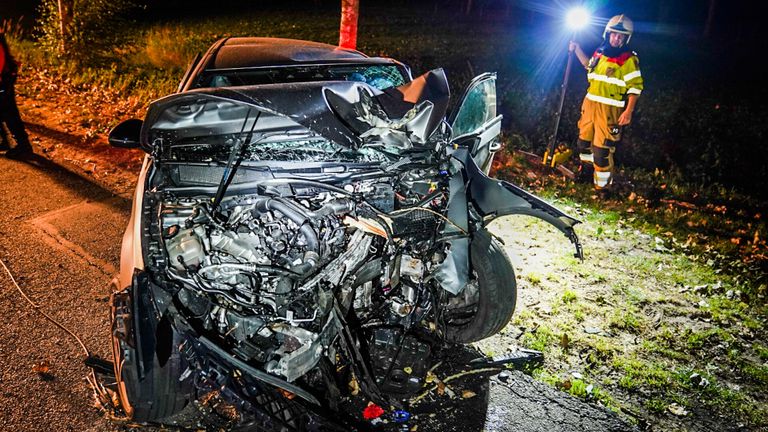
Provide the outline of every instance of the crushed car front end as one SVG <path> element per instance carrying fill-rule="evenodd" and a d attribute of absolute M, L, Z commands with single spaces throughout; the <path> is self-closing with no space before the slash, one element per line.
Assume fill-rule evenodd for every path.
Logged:
<path fill-rule="evenodd" d="M 494 334 L 506 324 L 515 306 L 514 272 L 504 251 L 483 227 L 490 219 L 507 214 L 528 214 L 550 221 L 579 245 L 572 228 L 577 221 L 513 185 L 486 177 L 467 148 L 453 141 L 445 116 L 448 94 L 445 76 L 438 70 L 398 88 L 380 90 L 360 82 L 326 81 L 193 90 L 153 102 L 141 127 L 140 146 L 148 153 L 134 202 L 134 210 L 124 243 L 121 273 L 112 302 L 114 358 L 122 405 L 135 421 L 182 424 L 199 401 L 219 399 L 233 424 L 266 424 L 298 427 L 315 421 L 312 413 L 337 408 L 347 383 L 355 381 L 369 399 L 385 405 L 422 388 L 434 348 L 448 342 L 470 342 Z"/>

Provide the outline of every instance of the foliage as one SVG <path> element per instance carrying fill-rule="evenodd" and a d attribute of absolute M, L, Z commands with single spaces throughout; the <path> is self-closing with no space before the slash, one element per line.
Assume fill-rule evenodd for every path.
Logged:
<path fill-rule="evenodd" d="M 135 5 L 131 0 L 71 0 L 71 17 L 68 23 L 65 16 L 64 35 L 61 31 L 61 17 L 58 0 L 43 0 L 39 8 L 40 16 L 37 29 L 39 34 L 38 41 L 48 52 L 62 58 L 79 62 L 90 62 L 97 61 L 109 56 L 110 52 L 124 42 L 129 33 L 120 30 L 125 23 L 122 15 Z"/>

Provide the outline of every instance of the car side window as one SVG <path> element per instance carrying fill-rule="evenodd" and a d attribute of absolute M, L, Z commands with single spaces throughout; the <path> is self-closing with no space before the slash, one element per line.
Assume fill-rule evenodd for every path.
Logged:
<path fill-rule="evenodd" d="M 467 93 L 457 114 L 453 124 L 453 136 L 456 137 L 474 132 L 480 128 L 486 123 L 492 120 L 497 116 L 496 109 L 496 92 L 494 79 L 486 79 L 474 85 Z"/>
<path fill-rule="evenodd" d="M 232 84 L 228 77 L 227 77 L 223 75 L 216 75 L 211 78 L 210 83 L 210 87 L 227 87 L 232 86 Z"/>

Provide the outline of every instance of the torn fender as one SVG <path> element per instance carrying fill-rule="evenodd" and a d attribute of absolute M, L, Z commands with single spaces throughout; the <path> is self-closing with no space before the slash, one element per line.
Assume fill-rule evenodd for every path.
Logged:
<path fill-rule="evenodd" d="M 543 220 L 551 224 L 564 233 L 569 240 L 573 243 L 576 249 L 574 256 L 583 259 L 583 253 L 581 244 L 573 228 L 580 221 L 569 216 L 560 210 L 511 183 L 486 176 L 477 165 L 466 148 L 457 148 L 452 155 L 452 159 L 462 164 L 466 175 L 467 189 L 467 200 L 472 203 L 482 218 L 485 225 L 497 217 L 508 215 L 529 215 Z"/>

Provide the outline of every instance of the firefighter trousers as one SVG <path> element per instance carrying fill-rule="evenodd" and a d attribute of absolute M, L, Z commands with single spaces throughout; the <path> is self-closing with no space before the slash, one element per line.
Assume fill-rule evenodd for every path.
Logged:
<path fill-rule="evenodd" d="M 614 173 L 614 153 L 621 136 L 621 128 L 618 124 L 618 119 L 622 112 L 623 108 L 597 102 L 584 98 L 581 110 L 581 117 L 578 123 L 579 133 L 579 149 L 581 162 L 592 164 L 593 168 L 593 181 L 596 189 L 604 189 L 610 187 L 613 181 Z"/>
<path fill-rule="evenodd" d="M 16 143 L 16 146 L 21 149 L 31 149 L 31 145 L 17 106 L 15 98 L 15 94 L 13 85 L 2 85 L 0 88 L 0 129 L 4 123 Z M 1 137 L 5 142 L 2 147 L 8 147 L 7 138 L 3 132 Z"/>

